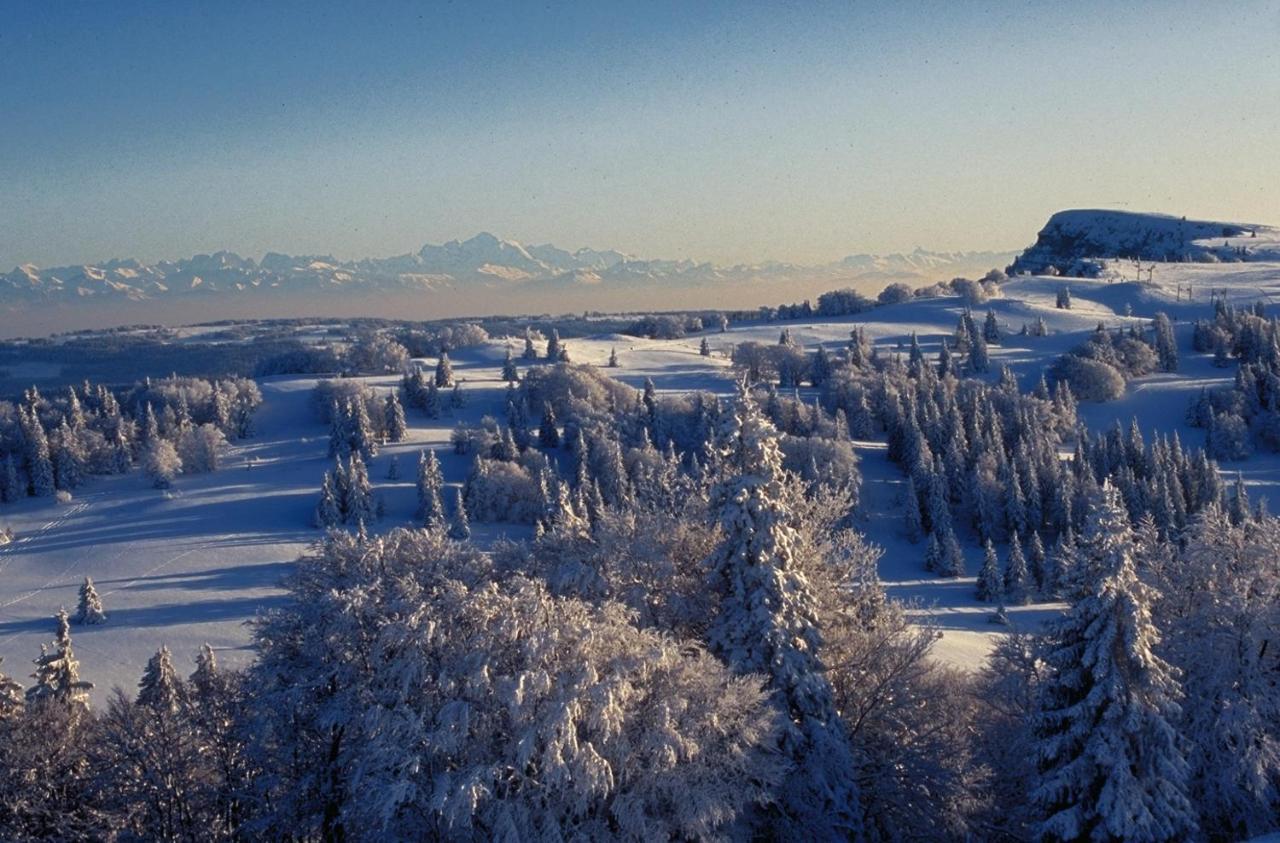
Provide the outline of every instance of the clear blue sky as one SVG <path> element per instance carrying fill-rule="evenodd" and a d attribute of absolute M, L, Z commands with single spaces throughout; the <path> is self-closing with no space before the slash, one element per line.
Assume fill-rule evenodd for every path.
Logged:
<path fill-rule="evenodd" d="M 1118 207 L 1280 224 L 1280 0 L 1229 3 L 832 3 L 760 4 L 695 2 L 487 4 L 308 2 L 14 2 L 0 4 L 0 270 L 24 261 L 47 265 L 125 256 L 154 260 L 225 248 L 255 256 L 267 250 L 359 257 L 395 254 L 484 229 L 526 242 L 618 248 L 641 255 L 726 261 L 833 259 L 854 251 L 1022 247 L 1054 209 L 1076 206 Z"/>

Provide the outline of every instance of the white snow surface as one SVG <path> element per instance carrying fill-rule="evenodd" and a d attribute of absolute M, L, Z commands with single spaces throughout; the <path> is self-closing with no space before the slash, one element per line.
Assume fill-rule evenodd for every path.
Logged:
<path fill-rule="evenodd" d="M 151 488 L 140 474 L 92 478 L 68 505 L 30 499 L 0 510 L 0 526 L 13 526 L 17 541 L 0 548 L 0 654 L 3 671 L 24 681 L 41 644 L 53 640 L 53 615 L 61 605 L 73 613 L 82 577 L 92 576 L 109 617 L 103 626 L 73 627 L 73 646 L 99 703 L 115 684 L 133 691 L 148 657 L 163 644 L 173 650 L 180 672 L 189 672 L 198 646 L 208 641 L 227 665 L 243 665 L 250 660 L 248 620 L 286 599 L 279 580 L 319 533 L 309 524 L 327 459 L 327 428 L 312 416 L 308 401 L 315 377 L 264 378 L 255 436 L 231 446 L 222 469 L 211 474 L 179 478 L 167 492 Z M 1026 390 L 1057 355 L 1077 344 L 1100 322 L 1112 327 L 1165 311 L 1175 320 L 1182 370 L 1137 379 L 1118 402 L 1080 405 L 1081 417 L 1095 430 L 1136 417 L 1144 434 L 1178 432 L 1186 445 L 1201 446 L 1204 433 L 1184 424 L 1187 401 L 1203 386 L 1230 383 L 1235 368 L 1220 369 L 1190 348 L 1190 319 L 1210 314 L 1209 290 L 1222 290 L 1233 303 L 1274 302 L 1280 291 L 1280 263 L 1157 264 L 1149 284 L 1022 276 L 1002 285 L 1002 296 L 973 309 L 993 311 L 1010 336 L 992 349 L 992 379 L 1002 362 L 1012 366 Z M 734 343 L 750 340 L 774 344 L 783 325 L 810 351 L 820 342 L 833 350 L 843 346 L 853 325 L 861 325 L 883 352 L 891 352 L 915 331 L 929 356 L 954 329 L 964 303 L 952 297 L 915 300 L 844 318 L 734 325 L 727 333 L 707 332 L 669 341 L 612 335 L 565 340 L 574 361 L 603 365 L 616 347 L 621 368 L 603 370 L 636 388 L 651 377 L 660 391 L 705 389 L 730 397 L 734 380 L 727 356 Z M 990 623 L 991 607 L 974 598 L 974 578 L 940 579 L 923 571 L 923 545 L 912 545 L 903 536 L 900 502 L 904 476 L 885 456 L 884 441 L 858 442 L 865 482 L 858 526 L 885 551 L 880 572 L 891 597 L 908 602 L 913 616 L 931 621 L 943 633 L 935 657 L 967 669 L 980 665 L 996 636 L 1008 628 Z M 431 422 L 410 408 L 410 439 L 386 448 L 371 462 L 370 476 L 388 511 L 377 531 L 409 524 L 415 507 L 413 469 L 419 448 L 436 447 L 449 485 L 460 484 L 470 463 L 449 450 L 448 435 L 459 418 L 503 417 L 505 385 L 499 376 L 506 339 L 497 337 L 488 345 L 451 354 L 456 376 L 465 379 L 466 408 Z M 1280 455 L 1259 452 L 1249 460 L 1222 465 L 1225 472 L 1242 472 L 1252 500 L 1280 501 Z M 1062 609 L 1060 603 L 1008 608 L 1014 627 L 1033 627 Z M 516 538 L 531 535 L 525 526 L 475 523 L 474 538 L 483 545 L 504 534 Z M 1043 316 L 1052 334 L 1042 338 L 1015 336 L 1019 327 Z M 1064 284 L 1071 286 L 1073 310 L 1055 310 L 1055 295 Z M 970 574 L 978 572 L 982 551 L 970 541 L 965 544 Z M 385 480 L 390 456 L 399 455 L 400 481 Z M 398 376 L 368 378 L 381 390 L 395 387 Z M 706 336 L 714 354 L 700 357 L 698 345 Z M 1175 292 L 1191 285 L 1191 302 Z"/>

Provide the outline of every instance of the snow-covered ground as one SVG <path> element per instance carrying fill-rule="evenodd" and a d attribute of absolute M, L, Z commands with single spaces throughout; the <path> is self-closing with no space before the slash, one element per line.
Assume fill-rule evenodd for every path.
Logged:
<path fill-rule="evenodd" d="M 0 511 L 0 525 L 12 525 L 18 540 L 0 548 L 0 650 L 6 672 L 20 676 L 55 630 L 51 617 L 61 605 L 73 611 L 82 577 L 92 575 L 110 616 L 105 625 L 72 630 L 84 677 L 96 683 L 99 700 L 113 685 L 134 686 L 146 660 L 161 644 L 169 645 L 185 671 L 200 644 L 210 642 L 229 665 L 249 660 L 247 620 L 285 598 L 278 581 L 319 533 L 309 525 L 322 474 L 327 468 L 327 429 L 313 417 L 309 403 L 314 377 L 265 378 L 256 436 L 232 446 L 221 471 L 179 479 L 169 491 L 153 490 L 138 473 L 89 481 L 69 505 L 29 499 Z M 1135 380 L 1119 401 L 1081 406 L 1081 416 L 1094 430 L 1135 417 L 1145 434 L 1179 432 L 1185 444 L 1199 446 L 1204 434 L 1185 425 L 1186 402 L 1203 386 L 1229 382 L 1234 369 L 1220 369 L 1190 348 L 1190 319 L 1210 313 L 1209 291 L 1220 290 L 1235 304 L 1280 301 L 1280 263 L 1157 264 L 1148 284 L 1021 276 L 1003 285 L 1002 296 L 975 310 L 992 309 L 1010 336 L 992 350 L 993 369 L 1006 362 L 1029 388 L 1055 357 L 1078 343 L 1100 322 L 1112 327 L 1165 311 L 1177 321 L 1182 370 Z M 603 365 L 616 347 L 621 367 L 606 372 L 636 387 L 651 377 L 660 391 L 710 390 L 726 396 L 734 389 L 728 353 L 740 341 L 776 342 L 784 324 L 806 348 L 843 346 L 853 325 L 861 325 L 883 351 L 891 353 L 916 333 L 929 354 L 953 331 L 963 306 L 958 298 L 933 298 L 903 303 L 840 319 L 734 325 L 727 333 L 708 332 L 675 340 L 649 340 L 616 334 L 566 341 L 573 360 Z M 902 472 L 886 459 L 883 441 L 858 442 L 864 478 L 860 526 L 885 552 L 880 571 L 892 597 L 909 602 L 915 614 L 930 617 L 943 634 L 937 657 L 967 668 L 980 664 L 1000 626 L 990 624 L 991 607 L 975 600 L 973 579 L 939 579 L 924 572 L 921 546 L 907 543 L 901 528 Z M 448 483 L 461 483 L 469 460 L 452 455 L 447 440 L 457 420 L 503 415 L 505 385 L 498 376 L 506 340 L 496 339 L 488 345 L 454 355 L 455 374 L 465 379 L 467 407 L 432 422 L 410 409 L 410 439 L 382 450 L 369 469 L 387 509 L 379 531 L 409 523 L 415 506 L 414 465 L 420 447 L 438 448 Z M 1280 502 L 1280 456 L 1261 453 L 1223 470 L 1242 472 L 1252 497 Z M 1050 604 L 1009 608 L 1015 626 L 1035 625 L 1061 608 Z M 528 536 L 528 527 L 474 524 L 476 540 Z M 1046 337 L 1020 337 L 1015 332 L 1042 316 L 1052 333 Z M 1055 309 L 1056 293 L 1065 283 L 1072 289 L 1073 309 Z M 385 479 L 392 456 L 399 457 L 400 480 Z M 977 572 L 982 554 L 969 544 L 969 571 Z M 375 387 L 392 389 L 398 377 L 368 378 Z M 697 348 L 705 335 L 714 353 L 702 357 Z"/>

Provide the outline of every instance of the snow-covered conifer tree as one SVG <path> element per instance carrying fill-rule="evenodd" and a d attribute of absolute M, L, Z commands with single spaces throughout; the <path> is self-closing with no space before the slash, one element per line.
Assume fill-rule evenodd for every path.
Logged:
<path fill-rule="evenodd" d="M 75 620 L 79 625 L 95 625 L 104 623 L 107 619 L 102 602 L 90 577 L 86 576 L 80 589 L 78 607 Z"/>
<path fill-rule="evenodd" d="M 559 361 L 562 354 L 560 337 L 558 329 L 552 328 L 546 344 L 546 359 L 553 364 Z"/>
<path fill-rule="evenodd" d="M 909 481 L 904 491 L 904 526 L 906 535 L 909 541 L 916 543 L 922 539 L 924 533 L 922 516 L 919 504 L 919 499 L 913 483 Z"/>
<path fill-rule="evenodd" d="M 88 710 L 88 692 L 94 685 L 79 679 L 79 663 L 73 652 L 68 615 L 62 608 L 56 616 L 58 631 L 52 648 L 42 645 L 42 655 L 34 661 L 36 669 L 32 676 L 34 683 L 26 692 L 27 705 L 34 706 L 56 703 L 73 710 Z"/>
<path fill-rule="evenodd" d="M 1 671 L 0 673 L 0 724 L 11 721 L 22 713 L 24 704 L 24 695 L 22 685 Z M 0 658 L 0 664 L 4 660 Z"/>
<path fill-rule="evenodd" d="M 1186 794 L 1188 770 L 1173 724 L 1181 713 L 1177 701 L 1181 693 L 1173 670 L 1153 650 L 1160 638 L 1149 614 L 1154 591 L 1137 578 L 1128 519 L 1117 490 L 1107 482 L 1092 498 L 1081 543 L 1083 580 L 1069 615 L 1054 625 L 1047 638 L 1047 675 L 1041 680 L 1034 729 L 1038 744 L 1040 779 L 1031 797 L 1038 816 L 1037 838 L 1054 841 L 1097 840 L 1172 841 L 1189 839 L 1196 830 L 1195 814 Z"/>
<path fill-rule="evenodd" d="M 394 388 L 386 397 L 384 405 L 384 422 L 387 440 L 391 442 L 401 442 L 407 434 L 407 424 L 404 409 Z"/>
<path fill-rule="evenodd" d="M 762 673 L 776 691 L 787 725 L 780 748 L 797 765 L 780 799 L 784 829 L 832 839 L 861 832 L 855 764 L 820 657 L 821 637 L 814 599 L 793 557 L 796 534 L 785 506 L 784 477 L 776 430 L 763 415 L 742 382 L 734 409 L 727 419 L 719 447 L 729 476 L 718 493 L 724 537 L 709 562 L 720 605 L 709 631 L 711 645 L 737 673 Z"/>
<path fill-rule="evenodd" d="M 445 524 L 445 514 L 442 500 L 443 484 L 443 477 L 440 465 L 434 451 L 420 452 L 418 465 L 417 480 L 418 507 L 417 516 L 419 523 L 428 528 L 442 528 Z"/>
<path fill-rule="evenodd" d="M 167 646 L 163 646 L 149 659 L 139 684 L 139 692 L 137 698 L 137 704 L 159 712 L 172 713 L 176 711 L 184 693 L 181 680 L 177 674 L 172 661 L 172 656 Z"/>
<path fill-rule="evenodd" d="M 536 360 L 538 356 L 534 343 L 531 328 L 526 327 L 524 336 L 525 346 L 523 354 L 523 359 L 528 360 Z"/>
<path fill-rule="evenodd" d="M 513 356 L 511 347 L 508 345 L 506 349 L 501 375 L 502 379 L 508 383 L 515 383 L 519 381 L 519 372 Z"/>
<path fill-rule="evenodd" d="M 989 309 L 986 314 L 982 335 L 985 341 L 990 344 L 998 344 L 1001 340 L 1001 329 L 993 311 Z"/>
<path fill-rule="evenodd" d="M 435 370 L 434 383 L 439 388 L 454 386 L 454 376 L 451 363 L 447 351 L 442 351 Z"/>
<path fill-rule="evenodd" d="M 358 452 L 354 450 L 347 464 L 348 492 L 346 515 L 348 523 L 355 524 L 363 523 L 367 525 L 372 523 L 376 518 L 374 496 L 366 465 Z"/>
<path fill-rule="evenodd" d="M 323 479 L 320 497 L 315 513 L 315 525 L 323 529 L 335 527 L 343 521 L 342 507 L 334 486 L 332 472 L 326 472 Z"/>
<path fill-rule="evenodd" d="M 616 347 L 611 347 L 610 355 L 607 364 L 608 368 L 616 368 L 620 365 L 616 351 Z"/>
<path fill-rule="evenodd" d="M 455 486 L 453 511 L 448 532 L 449 538 L 459 541 L 469 540 L 471 536 L 471 530 L 468 516 L 461 489 Z"/>
<path fill-rule="evenodd" d="M 985 543 L 984 561 L 977 578 L 977 598 L 985 602 L 998 603 L 1003 602 L 1004 590 L 1003 580 L 996 551 L 990 540 Z"/>
<path fill-rule="evenodd" d="M 553 449 L 560 446 L 560 436 L 554 411 L 550 403 L 545 403 L 539 429 L 539 445 L 546 449 Z"/>
<path fill-rule="evenodd" d="M 706 336 L 701 339 L 699 351 L 701 356 L 706 357 L 711 356 L 711 349 Z"/>
<path fill-rule="evenodd" d="M 1007 602 L 1014 605 L 1019 605 L 1028 603 L 1032 589 L 1031 577 L 1025 557 L 1022 549 L 1019 535 L 1015 532 L 1011 537 L 1008 560 L 1004 577 L 1004 595 Z"/>

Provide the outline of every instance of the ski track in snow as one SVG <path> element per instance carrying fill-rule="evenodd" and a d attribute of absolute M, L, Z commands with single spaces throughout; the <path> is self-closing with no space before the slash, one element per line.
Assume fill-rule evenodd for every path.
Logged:
<path fill-rule="evenodd" d="M 28 499 L 0 509 L 0 525 L 13 525 L 16 540 L 0 549 L 0 651 L 6 673 L 20 677 L 55 629 L 51 617 L 61 605 L 74 610 L 82 576 L 92 576 L 104 598 L 107 624 L 72 628 L 84 678 L 95 683 L 98 703 L 114 684 L 133 688 L 147 659 L 163 643 L 173 650 L 181 672 L 202 643 L 209 642 L 231 666 L 250 660 L 248 620 L 288 599 L 278 583 L 293 563 L 321 535 L 308 525 L 322 475 L 329 467 L 326 428 L 313 417 L 308 401 L 316 377 L 277 377 L 260 381 L 264 396 L 253 438 L 233 443 L 219 472 L 179 478 L 167 494 L 150 488 L 137 470 L 126 476 L 91 478 L 68 506 Z M 1186 446 L 1199 447 L 1204 435 L 1183 423 L 1187 402 L 1201 387 L 1229 383 L 1235 369 L 1220 369 L 1190 348 L 1190 319 L 1210 313 L 1206 290 L 1223 287 L 1234 304 L 1246 305 L 1280 288 L 1280 264 L 1180 265 L 1158 266 L 1155 286 L 1039 277 L 1015 278 L 1002 287 L 1004 296 L 974 309 L 993 311 L 1010 336 L 992 349 L 992 373 L 1007 363 L 1027 389 L 1056 356 L 1081 342 L 1096 325 L 1144 324 L 1160 309 L 1175 317 L 1182 365 L 1177 375 L 1158 374 L 1134 381 L 1118 402 L 1080 405 L 1080 417 L 1095 431 L 1136 417 L 1144 435 L 1178 432 Z M 916 332 L 929 357 L 953 330 L 964 305 L 956 298 L 936 298 L 882 307 L 855 316 L 783 322 L 749 322 L 668 341 L 606 335 L 564 340 L 574 361 L 603 366 L 616 347 L 621 367 L 603 371 L 638 389 L 650 377 L 661 392 L 710 391 L 728 398 L 735 389 L 728 353 L 740 341 L 775 343 L 784 325 L 809 351 L 821 344 L 833 351 L 843 347 L 853 326 L 861 326 L 883 352 L 894 353 Z M 883 440 L 855 443 L 864 480 L 858 526 L 883 552 L 880 576 L 890 597 L 903 602 L 911 616 L 941 631 L 935 657 L 965 669 L 980 665 L 996 636 L 1009 629 L 989 623 L 993 607 L 975 600 L 974 583 L 982 552 L 970 538 L 962 538 L 969 577 L 937 579 L 923 569 L 923 544 L 910 544 L 903 535 L 900 504 L 905 475 L 887 459 Z M 456 422 L 503 416 L 505 385 L 498 374 L 508 341 L 519 354 L 523 340 L 500 338 L 451 356 L 467 397 L 466 408 L 431 421 L 409 408 L 409 439 L 386 448 L 370 463 L 370 477 L 388 509 L 378 531 L 411 524 L 416 503 L 411 469 L 419 448 L 436 448 L 449 486 L 465 479 L 469 460 L 452 454 L 448 438 Z M 1252 497 L 1280 501 L 1280 456 L 1260 452 L 1245 462 L 1223 464 L 1224 472 L 1241 471 Z M 1007 607 L 1014 628 L 1032 628 L 1061 610 L 1060 603 Z M 532 531 L 520 525 L 475 523 L 474 536 L 482 546 L 503 535 L 525 539 Z M 1052 334 L 1042 338 L 1015 336 L 1020 326 L 1043 316 Z M 1073 310 L 1055 309 L 1056 291 L 1066 283 L 1073 290 Z M 381 392 L 396 387 L 398 375 L 364 378 Z M 1201 300 L 1177 300 L 1174 288 L 1194 283 Z M 384 480 L 391 457 L 399 457 L 400 480 Z M 698 354 L 704 336 L 713 351 L 709 358 Z"/>

